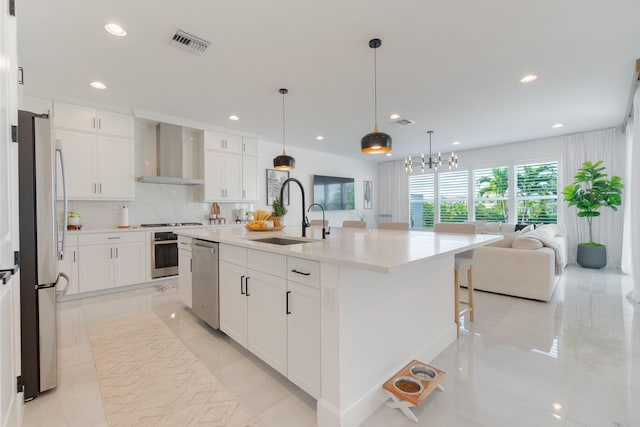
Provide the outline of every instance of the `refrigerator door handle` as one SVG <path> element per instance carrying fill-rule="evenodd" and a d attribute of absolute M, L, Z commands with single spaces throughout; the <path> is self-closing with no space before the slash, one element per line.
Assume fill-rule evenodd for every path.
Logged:
<path fill-rule="evenodd" d="M 56 152 L 58 153 L 60 160 L 61 171 L 63 192 L 63 222 L 62 237 L 62 241 L 58 256 L 61 261 L 64 257 L 64 252 L 66 248 L 66 237 L 68 222 L 67 224 L 68 209 L 67 188 L 63 156 L 63 152 L 62 145 L 60 140 L 56 140 Z M 58 230 L 55 231 L 58 233 Z"/>
<path fill-rule="evenodd" d="M 58 296 L 62 296 L 66 295 L 67 292 L 69 287 L 70 281 L 69 277 L 64 273 L 60 271 L 59 276 L 59 277 L 64 278 L 66 283 L 64 288 L 60 290 L 61 289 L 57 289 L 57 284 L 59 281 L 56 284 L 56 295 Z"/>

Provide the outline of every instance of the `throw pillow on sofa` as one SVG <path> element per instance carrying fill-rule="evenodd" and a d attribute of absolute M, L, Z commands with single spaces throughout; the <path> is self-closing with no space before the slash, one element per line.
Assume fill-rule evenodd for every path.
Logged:
<path fill-rule="evenodd" d="M 537 239 L 524 237 L 513 239 L 511 247 L 515 249 L 535 250 L 544 247 L 541 241 Z"/>

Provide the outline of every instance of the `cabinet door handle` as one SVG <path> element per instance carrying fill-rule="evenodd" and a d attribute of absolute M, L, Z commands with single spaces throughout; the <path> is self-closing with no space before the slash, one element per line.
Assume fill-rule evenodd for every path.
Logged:
<path fill-rule="evenodd" d="M 291 314 L 291 312 L 289 306 L 289 296 L 291 293 L 291 291 L 287 291 L 286 294 L 286 313 L 287 315 Z"/>
<path fill-rule="evenodd" d="M 97 193 L 97 184 L 95 183 L 93 183 L 93 193 Z"/>
<path fill-rule="evenodd" d="M 101 129 L 101 118 L 98 118 L 98 129 Z"/>
<path fill-rule="evenodd" d="M 113 259 L 113 250 L 114 249 L 110 248 L 110 259 Z"/>
<path fill-rule="evenodd" d="M 242 194 L 244 194 L 242 196 L 244 200 L 246 197 L 246 189 L 245 191 L 244 189 Z"/>
<path fill-rule="evenodd" d="M 243 286 L 243 282 L 245 278 L 244 274 L 243 276 L 240 277 L 240 284 L 241 294 L 244 295 L 245 295 L 244 287 Z"/>
<path fill-rule="evenodd" d="M 122 238 L 119 236 L 114 236 L 106 238 L 109 240 L 114 240 Z"/>
<path fill-rule="evenodd" d="M 245 288 L 246 296 L 248 297 L 250 296 L 249 289 L 249 277 L 248 275 L 245 279 Z"/>
<path fill-rule="evenodd" d="M 102 183 L 100 183 L 98 184 L 99 188 L 99 193 L 102 194 Z"/>
<path fill-rule="evenodd" d="M 95 130 L 96 126 L 96 119 L 94 116 L 93 121 L 93 127 Z"/>
<path fill-rule="evenodd" d="M 119 256 L 118 252 L 118 248 L 115 248 L 115 258 L 118 258 Z"/>
<path fill-rule="evenodd" d="M 192 272 L 192 259 L 190 259 L 190 272 Z"/>
<path fill-rule="evenodd" d="M 76 251 L 73 251 L 73 263 L 75 263 L 77 259 L 76 256 Z"/>
<path fill-rule="evenodd" d="M 291 272 L 302 275 L 307 276 L 308 276 L 312 273 L 307 273 L 299 271 L 295 269 L 292 269 Z"/>

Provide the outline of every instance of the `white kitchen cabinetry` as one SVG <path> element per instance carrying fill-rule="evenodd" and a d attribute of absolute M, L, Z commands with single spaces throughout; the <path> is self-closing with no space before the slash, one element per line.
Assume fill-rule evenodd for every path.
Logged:
<path fill-rule="evenodd" d="M 133 116 L 127 114 L 119 113 L 82 106 L 55 101 L 53 114 L 54 126 L 60 128 L 82 131 L 129 138 L 133 138 L 134 128 L 134 121 Z"/>
<path fill-rule="evenodd" d="M 192 309 L 192 256 L 191 245 L 192 239 L 184 236 L 178 236 L 178 259 L 179 281 L 179 288 L 180 298 L 183 304 Z"/>
<path fill-rule="evenodd" d="M 258 200 L 258 179 L 257 172 L 258 168 L 257 145 L 257 139 L 214 133 L 216 132 L 204 131 L 204 154 L 203 159 L 204 181 L 204 201 L 208 202 L 219 201 L 237 202 Z"/>
<path fill-rule="evenodd" d="M 68 236 L 67 234 L 63 259 L 59 261 L 59 271 L 67 276 L 68 280 L 64 295 L 72 295 L 78 293 L 79 265 L 78 240 L 77 236 Z"/>
<path fill-rule="evenodd" d="M 242 175 L 242 195 L 243 201 L 256 201 L 259 199 L 258 184 L 258 155 L 257 140 L 252 138 L 243 137 Z"/>
<path fill-rule="evenodd" d="M 316 399 L 320 398 L 321 385 L 320 369 L 321 365 L 320 356 L 320 266 L 318 262 L 292 257 L 288 257 L 287 276 L 287 296 L 288 366 L 287 375 L 289 379 Z"/>
<path fill-rule="evenodd" d="M 56 129 L 55 134 L 55 139 L 60 142 L 63 151 L 66 182 L 68 198 L 72 200 L 93 200 L 97 199 L 120 200 L 135 199 L 135 192 L 133 140 L 113 137 L 108 137 L 80 132 Z M 62 198 L 62 185 L 58 185 L 58 198 Z M 61 184 L 60 168 L 58 168 L 58 180 Z"/>
<path fill-rule="evenodd" d="M 127 233 L 102 233 L 79 235 L 79 292 L 86 292 L 145 282 L 145 268 L 146 264 L 144 232 L 129 232 Z"/>
<path fill-rule="evenodd" d="M 205 201 L 211 202 L 216 201 L 238 201 L 242 199 L 242 180 L 241 176 L 242 164 L 242 156 L 238 154 L 232 154 L 209 150 L 205 150 L 204 155 L 204 185 Z"/>
<path fill-rule="evenodd" d="M 224 244 L 220 246 L 220 323 L 222 331 L 273 367 L 315 398 L 320 397 L 320 268 L 317 262 L 260 251 L 251 250 Z"/>

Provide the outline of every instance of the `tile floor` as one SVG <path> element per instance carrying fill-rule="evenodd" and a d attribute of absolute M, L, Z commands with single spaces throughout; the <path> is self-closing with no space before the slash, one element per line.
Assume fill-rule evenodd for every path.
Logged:
<path fill-rule="evenodd" d="M 592 270 L 570 267 L 564 274 L 551 302 L 547 304 L 480 292 L 476 293 L 476 319 L 472 324 L 466 323 L 459 339 L 430 363 L 448 372 L 444 392 L 436 392 L 416 410 L 420 426 L 568 426 L 640 426 L 640 304 L 633 304 L 626 296 L 632 288 L 629 278 L 615 271 Z M 25 426 L 107 426 L 87 331 L 89 327 L 109 319 L 149 312 L 155 313 L 199 359 L 216 378 L 238 397 L 264 427 L 298 427 L 315 426 L 315 401 L 276 372 L 219 332 L 205 327 L 182 306 L 173 287 L 164 286 L 60 303 L 59 365 L 61 370 L 58 388 L 25 405 Z M 363 427 L 415 427 L 398 410 L 382 407 L 363 423 Z"/>

